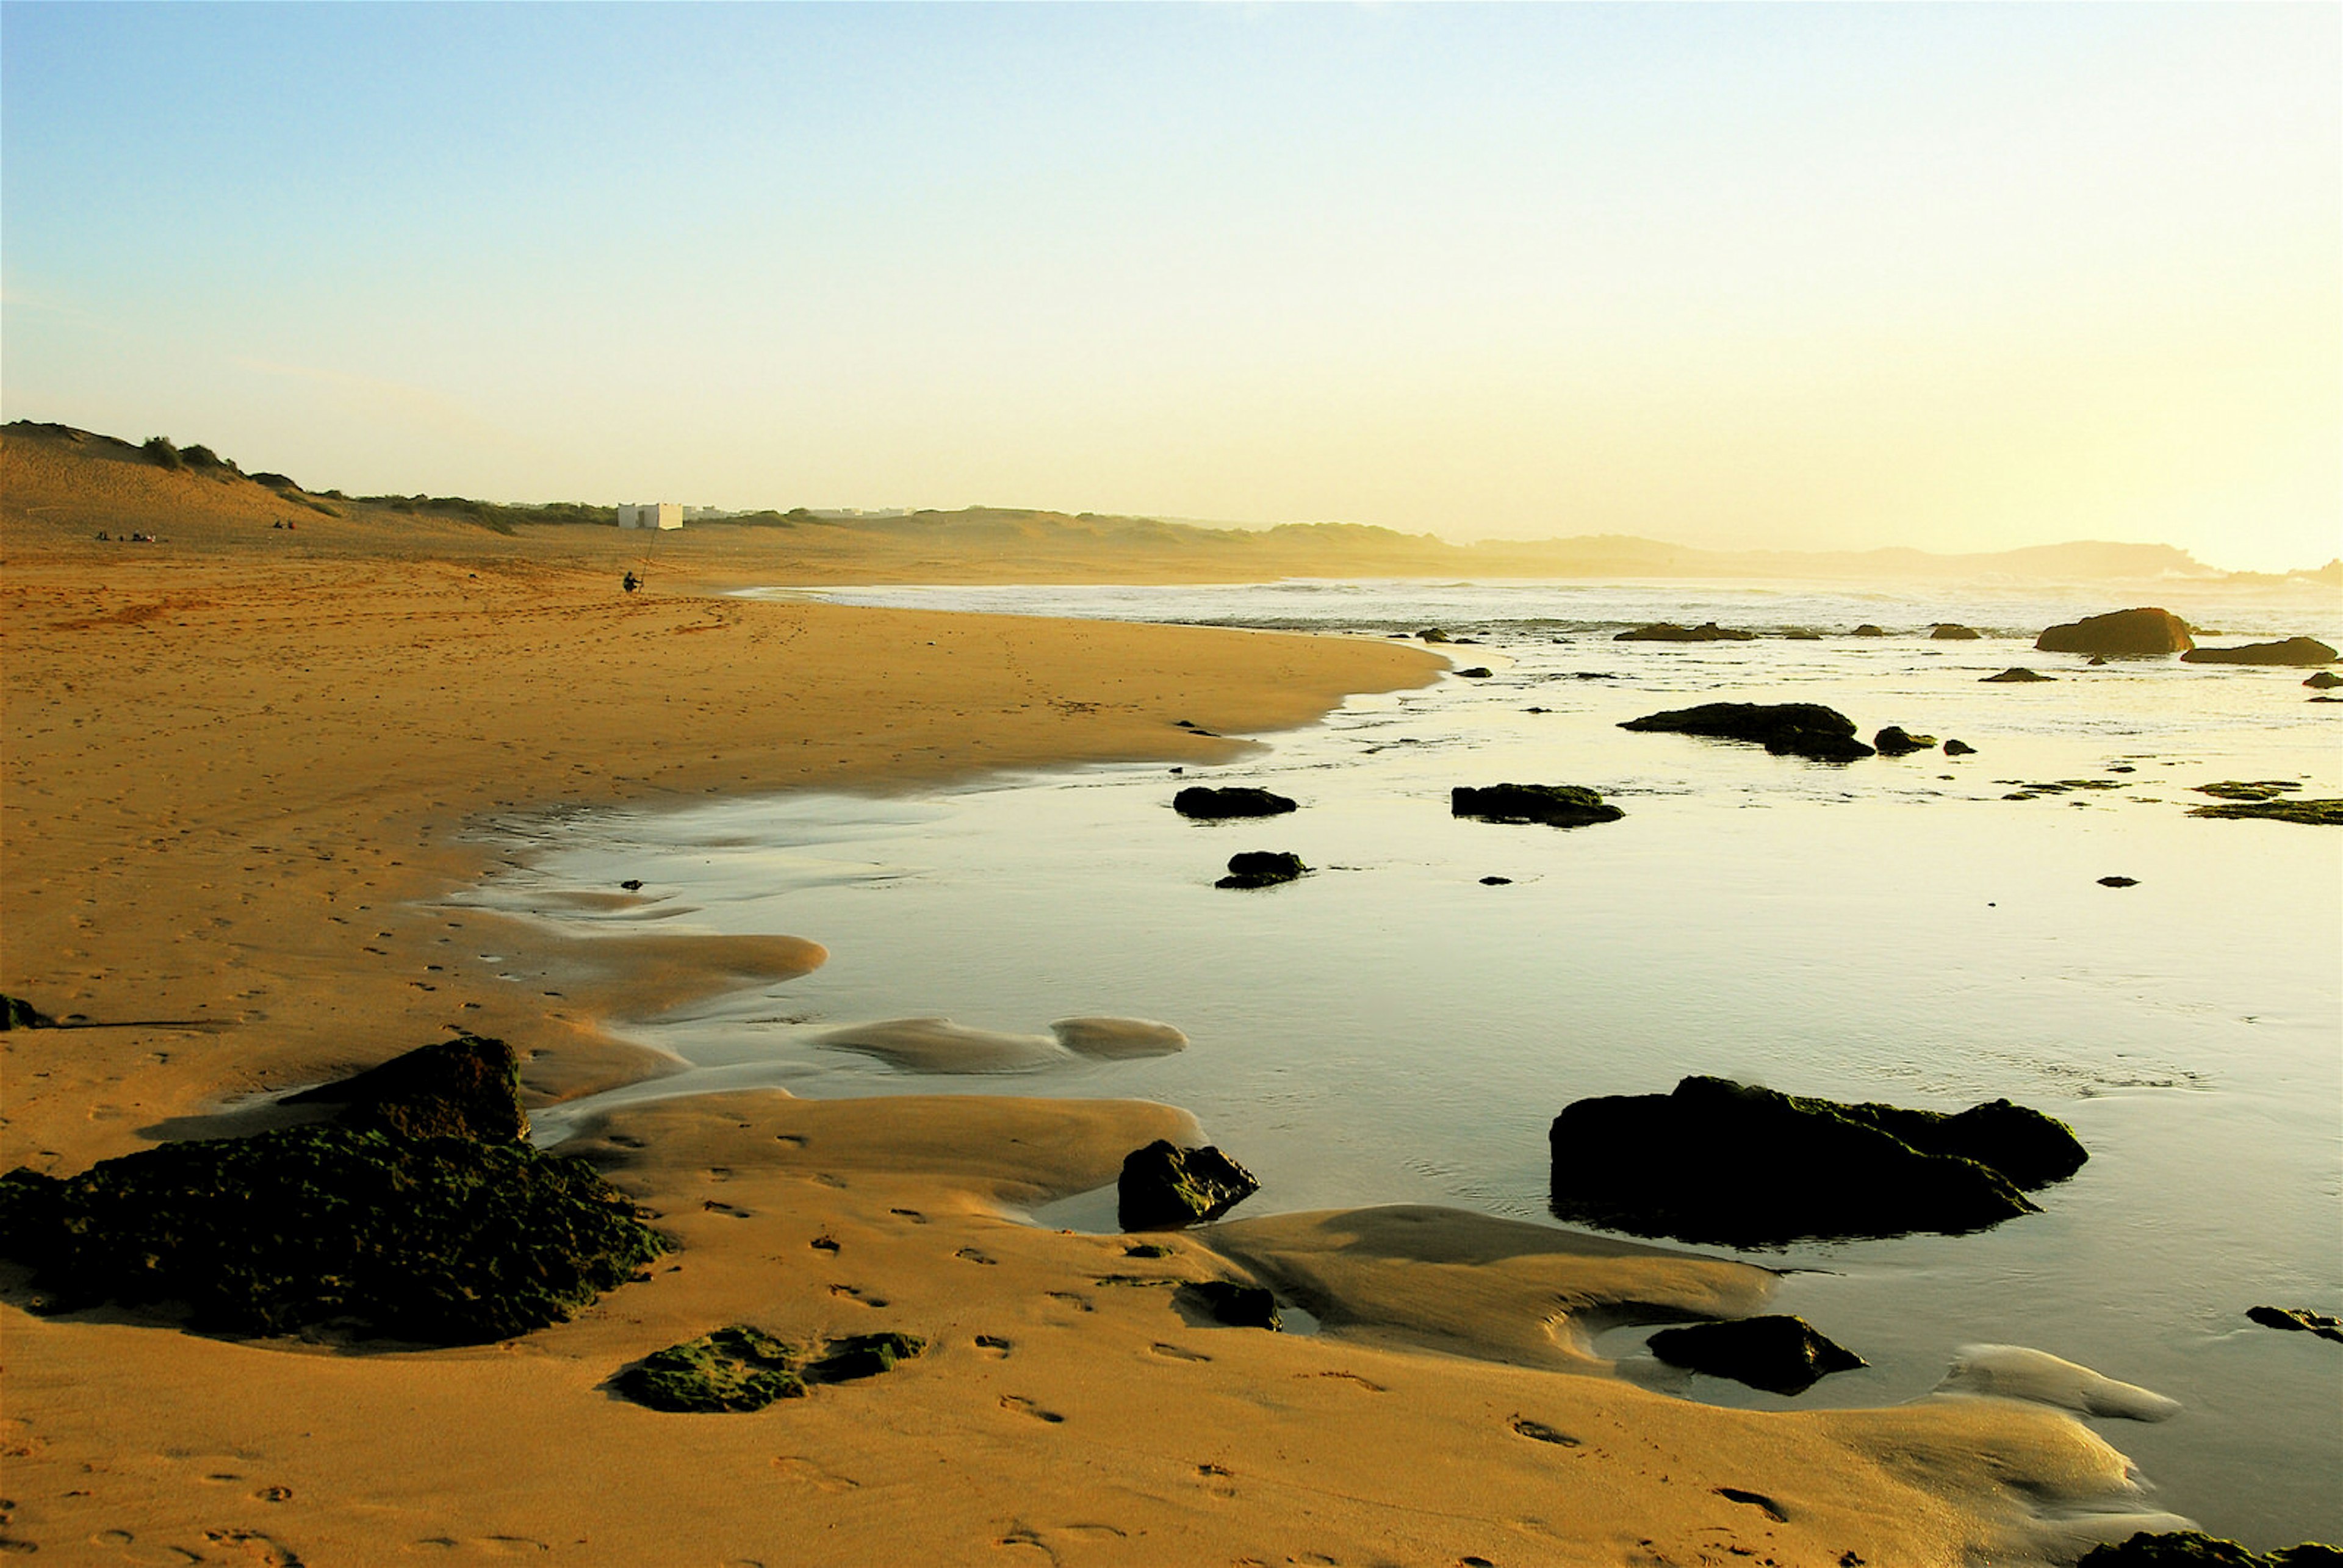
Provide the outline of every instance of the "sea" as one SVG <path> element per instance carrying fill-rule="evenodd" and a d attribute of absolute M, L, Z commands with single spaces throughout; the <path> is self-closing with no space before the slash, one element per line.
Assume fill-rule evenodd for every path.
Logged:
<path fill-rule="evenodd" d="M 1790 1092 L 1948 1111 L 2003 1096 L 2066 1121 L 2091 1153 L 2078 1175 L 2035 1195 L 2043 1210 L 1978 1234 L 1802 1243 L 1744 1255 L 1785 1273 L 1776 1301 L 1868 1361 L 1794 1399 L 1657 1367 L 1636 1328 L 1608 1332 L 1595 1349 L 1680 1397 L 1758 1408 L 1888 1405 L 1926 1396 L 1969 1345 L 2030 1346 L 2180 1402 L 2167 1422 L 2087 1418 L 2135 1463 L 2148 1504 L 2260 1548 L 2343 1538 L 2343 1344 L 2248 1322 L 2258 1303 L 2343 1314 L 2343 833 L 2331 827 L 2193 817 L 2209 785 L 2242 780 L 2303 799 L 2343 798 L 2343 709 L 2303 684 L 2310 670 L 2042 654 L 2031 646 L 2043 627 L 2136 604 L 2171 608 L 2214 646 L 2307 635 L 2343 647 L 2343 593 L 2307 582 L 2173 581 L 2119 585 L 1309 580 L 1251 586 L 902 586 L 759 590 L 857 605 L 1190 624 L 1388 639 L 1438 629 L 1456 672 L 1420 689 L 1356 696 L 1317 725 L 1262 736 L 1228 764 L 1090 766 L 864 793 L 810 792 L 507 819 L 493 826 L 518 867 L 465 898 L 592 935 L 647 930 L 800 935 L 830 950 L 821 970 L 627 1027 L 679 1070 L 542 1116 L 544 1139 L 626 1100 L 761 1084 L 811 1097 L 950 1092 L 1146 1098 L 1183 1106 L 1263 1184 L 1238 1214 L 1411 1201 L 1549 1225 L 1547 1127 L 1584 1096 L 1664 1092 L 1686 1074 L 1716 1074 Z M 1086 1015 L 1161 1020 L 1187 1036 L 1177 1054 L 1106 1061 L 1043 1050 L 986 1071 L 922 1071 L 827 1038 L 851 1026 L 923 1017 L 1020 1037 Z M 1825 703 L 1870 734 L 1889 724 L 1976 749 L 1817 764 L 1738 743 L 1620 729 L 1641 714 L 1718 700 Z M 1450 789 L 1506 781 L 1588 786 L 1625 815 L 1571 830 L 1454 818 Z M 1171 809 L 1178 788 L 1257 784 L 1298 800 L 1292 815 L 1199 824 Z M 1311 873 L 1267 890 L 1216 889 L 1231 854 L 1292 850 Z M 1684 644 L 1615 641 L 1619 630 L 1660 620 L 1753 630 L 1755 639 Z M 1111 1191 L 1055 1204 L 1036 1222 L 1112 1231 Z M 609 909 L 574 897 L 639 881 L 640 900 Z M 2032 685 L 1985 680 L 2014 666 L 2052 678 Z"/>

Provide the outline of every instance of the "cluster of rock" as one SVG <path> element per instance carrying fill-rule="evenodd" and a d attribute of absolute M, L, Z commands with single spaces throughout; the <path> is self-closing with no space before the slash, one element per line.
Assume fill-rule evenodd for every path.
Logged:
<path fill-rule="evenodd" d="M 1810 703 L 1767 704 L 1721 702 L 1651 714 L 1620 723 L 1619 728 L 1634 731 L 1677 733 L 1761 744 L 1771 753 L 1828 762 L 1847 762 L 1876 755 L 1901 756 L 1938 747 L 1936 737 L 1914 735 L 1900 726 L 1888 726 L 1877 732 L 1871 745 L 1859 740 L 1854 721 L 1827 706 Z M 1945 753 L 1954 756 L 1972 754 L 1976 749 L 1956 739 L 1942 742 Z"/>
<path fill-rule="evenodd" d="M 2234 1542 L 2186 1531 L 2167 1533 L 2137 1533 L 2124 1543 L 2097 1544 L 2079 1559 L 2076 1568 L 2343 1568 L 2343 1552 L 2326 1544 L 2308 1543 L 2259 1555 Z"/>
<path fill-rule="evenodd" d="M 1747 1247 L 1780 1246 L 1801 1239 L 1895 1236 L 1920 1231 L 1958 1234 L 2038 1210 L 2024 1194 L 2072 1175 L 2088 1157 L 2067 1127 L 2045 1114 L 1998 1099 L 1953 1115 L 1874 1103 L 1845 1104 L 1698 1076 L 1683 1079 L 1671 1094 L 1593 1098 L 1569 1104 L 1550 1126 L 1551 1208 L 1559 1219 L 1639 1234 Z"/>
<path fill-rule="evenodd" d="M 21 1168 L 0 1179 L 0 1249 L 32 1270 L 42 1311 L 68 1312 L 111 1301 L 130 1306 L 185 1308 L 190 1326 L 206 1332 L 265 1336 L 323 1328 L 435 1344 L 477 1343 L 511 1337 L 565 1319 L 639 1272 L 666 1248 L 632 1203 L 581 1159 L 541 1153 L 528 1146 L 515 1054 L 499 1040 L 464 1035 L 297 1099 L 339 1104 L 338 1119 L 235 1139 L 173 1143 L 102 1162 L 66 1181 Z"/>
<path fill-rule="evenodd" d="M 628 1399 L 654 1409 L 680 1412 L 747 1412 L 762 1409 L 780 1400 L 807 1398 L 812 1385 L 859 1380 L 884 1373 L 926 1350 L 924 1340 L 896 1331 L 858 1334 L 800 1347 L 747 1325 L 731 1325 L 655 1352 L 619 1372 L 612 1385 Z"/>
<path fill-rule="evenodd" d="M 1692 628 L 1673 623 L 1656 623 L 1617 633 L 1612 640 L 1622 642 L 1654 641 L 1689 643 L 1694 642 L 1736 641 L 1755 640 L 1756 634 L 1748 630 L 1721 628 L 1716 622 L 1708 621 Z"/>

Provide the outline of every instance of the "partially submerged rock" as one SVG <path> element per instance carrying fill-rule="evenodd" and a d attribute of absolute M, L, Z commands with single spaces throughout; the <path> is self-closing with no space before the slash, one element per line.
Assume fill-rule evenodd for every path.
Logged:
<path fill-rule="evenodd" d="M 1873 745 L 1881 755 L 1893 757 L 1907 755 L 1913 752 L 1931 749 L 1937 745 L 1936 737 L 1914 734 L 1898 726 L 1890 725 L 1881 729 L 1875 736 Z"/>
<path fill-rule="evenodd" d="M 1780 1245 L 1802 1238 L 1896 1235 L 1919 1231 L 1961 1233 L 2037 1210 L 2023 1192 L 2071 1175 L 2088 1157 L 2062 1122 L 2000 1100 L 1952 1115 L 1871 1103 L 1851 1104 L 1792 1096 L 1715 1078 L 1687 1077 L 1670 1094 L 1603 1097 L 1574 1102 L 1551 1125 L 1552 1209 L 1559 1219 L 1636 1233 L 1742 1246 Z"/>
<path fill-rule="evenodd" d="M 2333 663 L 2338 657 L 2336 648 L 2309 637 L 2295 637 L 2285 640 L 2218 648 L 2196 647 L 2182 654 L 2182 662 L 2276 666 L 2311 666 Z"/>
<path fill-rule="evenodd" d="M 1125 1231 L 1174 1229 L 1217 1218 L 1258 1190 L 1259 1181 L 1241 1165 L 1212 1146 L 1185 1149 L 1161 1139 L 1126 1156 L 1118 1182 L 1119 1222 Z"/>
<path fill-rule="evenodd" d="M 1200 819 L 1262 818 L 1297 810 L 1297 801 L 1258 787 L 1235 786 L 1222 788 L 1192 785 L 1178 791 L 1173 799 L 1173 809 L 1184 817 Z"/>
<path fill-rule="evenodd" d="M 1595 790 L 1580 786 L 1503 783 L 1484 788 L 1455 787 L 1452 789 L 1452 815 L 1503 823 L 1541 823 L 1560 827 L 1573 827 L 1622 819 L 1624 810 L 1604 802 Z"/>
<path fill-rule="evenodd" d="M 1851 760 L 1873 755 L 1874 749 L 1856 739 L 1855 723 L 1833 709 L 1812 703 L 1758 704 L 1723 702 L 1653 714 L 1620 723 L 1619 728 L 1637 731 L 1673 732 L 1761 743 L 1769 752 L 1830 761 Z"/>
<path fill-rule="evenodd" d="M 2343 825 L 2343 799 L 2279 799 L 2256 802 L 2232 802 L 2193 807 L 2188 814 L 2194 817 L 2226 819 L 2266 819 L 2311 825 Z"/>
<path fill-rule="evenodd" d="M 1888 635 L 1885 628 L 1874 623 L 1865 623 L 1855 628 L 1850 634 L 1855 637 L 1872 638 L 1883 638 Z"/>
<path fill-rule="evenodd" d="M 1182 1285 L 1174 1294 L 1213 1321 L 1228 1326 L 1262 1328 L 1276 1332 L 1282 1323 L 1273 1293 L 1266 1288 L 1224 1281 L 1202 1281 Z"/>
<path fill-rule="evenodd" d="M 2191 1531 L 2163 1533 L 2140 1532 L 2123 1543 L 2097 1544 L 2078 1560 L 2077 1568 L 2343 1568 L 2343 1551 L 2321 1543 L 2306 1543 L 2260 1556 L 2236 1543 Z"/>
<path fill-rule="evenodd" d="M 1253 890 L 1270 887 L 1297 879 L 1310 869 L 1296 854 L 1282 851 L 1246 851 L 1232 856 L 1228 862 L 1228 874 L 1216 881 L 1215 886 L 1220 889 Z"/>
<path fill-rule="evenodd" d="M 732 1325 L 655 1352 L 618 1374 L 614 1386 L 628 1398 L 655 1409 L 682 1412 L 744 1412 L 760 1410 L 778 1401 L 807 1397 L 809 1384 L 832 1383 L 880 1375 L 925 1351 L 925 1342 L 914 1335 L 890 1332 L 849 1336 L 809 1347 L 795 1346 L 748 1325 Z"/>
<path fill-rule="evenodd" d="M 1978 640 L 1983 635 L 1974 628 L 1956 623 L 1938 623 L 1933 627 L 1930 635 L 1933 640 Z"/>
<path fill-rule="evenodd" d="M 2266 1305 L 2258 1305 L 2248 1309 L 2246 1314 L 2249 1320 L 2263 1326 L 2289 1331 L 2308 1332 L 2318 1337 L 2343 1343 L 2343 1319 L 2305 1309 L 2286 1309 Z"/>
<path fill-rule="evenodd" d="M 413 1050 L 354 1076 L 285 1097 L 286 1104 L 325 1103 L 344 1107 L 337 1120 L 347 1126 L 376 1128 L 403 1137 L 467 1138 L 493 1142 L 519 1142 L 527 1140 L 530 1123 L 521 1102 L 518 1061 L 511 1047 L 502 1040 L 463 1033 L 447 1041 Z"/>
<path fill-rule="evenodd" d="M 1788 1395 L 1801 1393 L 1825 1375 L 1868 1365 L 1863 1358 L 1819 1333 L 1800 1316 L 1770 1314 L 1739 1320 L 1703 1323 L 1664 1330 L 1652 1335 L 1648 1342 L 1653 1353 L 1664 1362 L 1705 1374 L 1729 1378 L 1765 1391 Z"/>
<path fill-rule="evenodd" d="M 2140 608 L 2088 618 L 2046 628 L 2034 645 L 2037 650 L 2116 657 L 2150 657 L 2188 650 L 2195 646 L 2188 625 L 2179 618 L 2159 608 Z"/>
<path fill-rule="evenodd" d="M 1614 641 L 1705 642 L 1725 640 L 1755 640 L 1756 634 L 1746 630 L 1722 628 L 1711 620 L 1693 628 L 1672 623 L 1656 623 L 1614 634 Z"/>
<path fill-rule="evenodd" d="M 1487 666 L 1475 666 L 1458 669 L 1453 672 L 1459 677 L 1466 678 L 1487 678 L 1493 677 L 1493 671 Z"/>
<path fill-rule="evenodd" d="M 32 1267 L 47 1311 L 72 1311 L 110 1300 L 132 1306 L 182 1305 L 197 1330 L 258 1336 L 328 1327 L 427 1343 L 474 1343 L 508 1338 L 564 1319 L 635 1275 L 666 1247 L 628 1201 L 580 1159 L 538 1153 L 524 1143 L 443 1137 L 409 1138 L 378 1129 L 310 1124 L 237 1139 L 169 1144 L 103 1162 L 65 1181 L 22 1170 L 6 1178 L 0 1247 Z"/>
<path fill-rule="evenodd" d="M 2288 779 L 2267 779 L 2258 781 L 2225 780 L 2192 787 L 2194 790 L 2223 800 L 2238 801 L 2263 801 L 2276 799 L 2300 789 L 2299 782 Z"/>
<path fill-rule="evenodd" d="M 2328 670 L 2319 670 L 2301 683 L 2307 687 L 2322 690 L 2343 685 L 2343 677 Z"/>
<path fill-rule="evenodd" d="M 1997 674 L 1981 678 L 1981 683 L 2022 683 L 2051 681 L 2055 678 L 2024 667 L 2013 667 Z"/>
<path fill-rule="evenodd" d="M 1949 757 L 1975 754 L 1976 749 L 1966 742 L 1957 739 L 1948 739 L 1944 742 L 1943 749 L 1944 754 Z"/>

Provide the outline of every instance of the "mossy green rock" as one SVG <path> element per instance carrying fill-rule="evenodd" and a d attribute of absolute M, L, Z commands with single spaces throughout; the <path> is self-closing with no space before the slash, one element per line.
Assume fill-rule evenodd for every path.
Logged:
<path fill-rule="evenodd" d="M 347 1126 L 373 1128 L 405 1137 L 450 1137 L 516 1143 L 528 1138 L 530 1125 L 521 1101 L 518 1057 L 503 1040 L 464 1033 L 449 1040 L 409 1050 L 364 1072 L 286 1097 L 285 1104 L 323 1103 L 343 1107 L 337 1119 Z"/>
<path fill-rule="evenodd" d="M 2225 819 L 2265 819 L 2310 825 L 2343 825 L 2343 799 L 2277 799 L 2254 802 L 2232 802 L 2195 807 L 2187 813 L 2193 817 Z"/>
<path fill-rule="evenodd" d="M 619 1374 L 615 1386 L 629 1399 L 655 1409 L 682 1412 L 753 1412 L 781 1400 L 807 1397 L 811 1384 L 841 1382 L 882 1374 L 925 1350 L 925 1342 L 911 1334 L 891 1332 L 850 1336 L 812 1347 L 795 1346 L 748 1325 L 732 1325 L 653 1353 Z"/>
<path fill-rule="evenodd" d="M 1954 1114 L 1797 1097 L 1714 1078 L 1688 1077 L 1669 1095 L 1600 1097 L 1568 1105 L 1550 1128 L 1553 1212 L 1564 1220 L 1643 1234 L 1742 1246 L 1775 1246 L 1800 1239 L 1971 1231 L 2037 1210 L 2023 1191 L 2065 1179 L 2088 1158 L 2063 1122 L 2001 1100 Z"/>
<path fill-rule="evenodd" d="M 65 1181 L 22 1170 L 0 1181 L 0 1249 L 33 1268 L 47 1311 L 70 1311 L 103 1302 L 185 1309 L 190 1325 L 205 1332 L 266 1335 L 327 1326 L 426 1343 L 476 1343 L 508 1338 L 562 1320 L 633 1276 L 665 1249 L 629 1201 L 579 1159 L 540 1154 L 526 1145 L 451 1138 L 403 1138 L 375 1129 L 327 1125 L 278 1130 L 243 1139 L 174 1143 L 103 1162 Z"/>
<path fill-rule="evenodd" d="M 1118 1180 L 1119 1222 L 1127 1231 L 1171 1229 L 1215 1219 L 1260 1188 L 1258 1181 L 1241 1165 L 1212 1146 L 1184 1150 L 1164 1139 L 1127 1154 Z"/>
<path fill-rule="evenodd" d="M 2343 1552 L 2321 1543 L 2308 1543 L 2266 1554 L 2257 1554 L 2236 1543 L 2192 1532 L 2139 1533 L 2122 1543 L 2096 1545 L 2078 1561 L 2077 1568 L 2343 1568 Z"/>

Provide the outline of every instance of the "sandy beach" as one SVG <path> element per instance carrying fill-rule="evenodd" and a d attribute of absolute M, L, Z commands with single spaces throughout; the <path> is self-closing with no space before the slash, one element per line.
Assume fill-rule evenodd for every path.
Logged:
<path fill-rule="evenodd" d="M 1433 1210 L 1278 1216 L 1172 1239 L 1166 1258 L 1129 1257 L 1125 1240 L 1033 1227 L 1021 1210 L 1110 1182 L 1129 1149 L 1195 1131 L 1181 1109 L 1135 1101 L 948 1096 L 813 1101 L 767 1091 L 673 1100 L 608 1114 L 577 1140 L 679 1245 L 654 1271 L 565 1324 L 496 1346 L 447 1352 L 219 1341 L 112 1309 L 42 1319 L 25 1311 L 19 1275 L 0 1294 L 7 1538 L 55 1561 L 320 1563 L 540 1556 L 583 1563 L 1224 1563 L 1942 1564 L 2071 1561 L 2080 1543 L 2153 1524 L 2114 1448 L 2063 1412 L 2006 1400 L 1945 1397 L 1890 1410 L 1777 1413 L 1707 1408 L 1606 1377 L 1579 1332 L 1631 1303 L 1684 1312 L 1756 1310 L 1765 1271 Z M 0 987 L 73 1025 L 0 1040 L 0 1163 L 66 1175 L 160 1140 L 256 1127 L 278 1112 L 219 1113 L 224 1102 L 333 1077 L 463 1029 L 512 1041 L 538 1106 L 660 1071 L 661 1060 L 609 1031 L 699 995 L 804 974 L 822 962 L 822 930 L 576 940 L 439 900 L 497 876 L 514 851 L 483 825 L 500 815 L 820 787 L 880 791 L 1004 770 L 1112 759 L 1208 763 L 1364 692 L 1425 685 L 1447 661 L 1389 641 L 880 610 L 718 597 L 728 585 L 931 577 L 934 562 L 797 552 L 788 532 L 706 529 L 657 541 L 645 592 L 619 591 L 645 543 L 586 527 L 494 533 L 456 522 L 300 508 L 252 483 L 173 473 L 13 430 L 0 452 L 0 654 L 5 695 Z M 733 1322 L 800 1337 L 900 1328 L 933 1347 L 892 1375 L 749 1416 L 664 1415 L 614 1397 L 607 1380 L 644 1353 Z M 1315 1336 L 1273 1335 L 1189 1320 L 1175 1286 L 1247 1274 L 1310 1285 L 1350 1310 Z"/>

